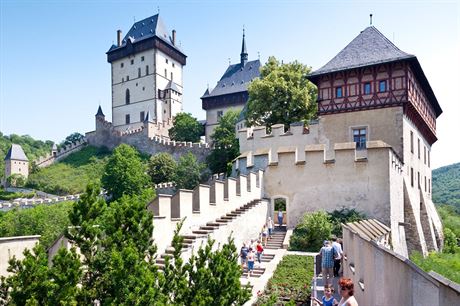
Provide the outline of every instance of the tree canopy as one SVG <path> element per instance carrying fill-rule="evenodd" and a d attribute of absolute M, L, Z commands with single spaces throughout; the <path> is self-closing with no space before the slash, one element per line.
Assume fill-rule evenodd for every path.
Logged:
<path fill-rule="evenodd" d="M 122 144 L 114 150 L 105 167 L 105 170 L 101 180 L 103 186 L 112 197 L 113 201 L 120 198 L 124 195 L 140 195 L 144 189 L 148 188 L 150 182 L 148 176 L 145 172 L 145 168 L 139 156 L 139 153 L 132 147 L 126 144 Z"/>
<path fill-rule="evenodd" d="M 77 143 L 78 142 L 84 139 L 84 135 L 78 132 L 74 132 L 65 138 L 65 140 L 61 142 L 60 146 L 66 146 Z"/>
<path fill-rule="evenodd" d="M 235 133 L 235 127 L 239 114 L 239 112 L 235 110 L 229 110 L 219 120 L 219 124 L 215 129 L 211 137 L 214 148 L 208 157 L 207 160 L 209 167 L 213 173 L 228 173 L 231 169 L 231 162 L 239 155 L 239 143 Z"/>
<path fill-rule="evenodd" d="M 254 80 L 248 87 L 249 96 L 247 112 L 245 114 L 246 121 L 248 126 L 255 125 L 260 125 L 271 126 L 275 124 L 283 124 L 286 126 L 294 122 L 305 122 L 315 116 L 316 112 L 316 86 L 307 79 L 307 75 L 311 70 L 311 68 L 296 61 L 287 64 L 279 63 L 275 57 L 270 57 L 268 61 L 261 69 L 260 79 Z"/>
<path fill-rule="evenodd" d="M 173 122 L 173 127 L 169 129 L 169 137 L 173 140 L 177 141 L 196 142 L 200 142 L 200 136 L 204 134 L 204 130 L 203 125 L 199 123 L 197 119 L 193 117 L 190 113 L 179 113 L 174 117 Z"/>
<path fill-rule="evenodd" d="M 147 172 L 149 175 L 153 183 L 156 184 L 173 181 L 175 170 L 176 172 L 177 165 L 175 161 L 171 155 L 165 152 L 163 152 L 152 156 L 151 157 L 148 163 L 148 168 Z"/>
<path fill-rule="evenodd" d="M 196 158 L 192 153 L 188 152 L 188 153 L 181 156 L 178 163 L 173 179 L 176 184 L 177 188 L 181 189 L 181 188 L 190 190 L 195 188 L 199 184 L 201 176 L 202 171 L 205 169 L 205 165 L 199 163 Z"/>

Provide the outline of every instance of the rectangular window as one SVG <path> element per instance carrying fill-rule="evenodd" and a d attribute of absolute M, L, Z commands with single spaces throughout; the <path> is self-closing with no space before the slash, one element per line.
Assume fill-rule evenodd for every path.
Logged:
<path fill-rule="evenodd" d="M 146 71 L 146 75 L 150 74 L 149 73 L 149 67 L 147 64 L 145 69 Z"/>
<path fill-rule="evenodd" d="M 343 87 L 336 87 L 336 98 L 341 98 L 343 97 L 342 88 Z"/>
<path fill-rule="evenodd" d="M 421 182 L 420 181 L 420 172 L 419 171 L 417 172 L 418 176 L 417 177 L 418 189 L 420 189 Z"/>
<path fill-rule="evenodd" d="M 169 60 L 167 59 L 165 59 L 166 64 L 170 63 L 169 62 Z"/>
<path fill-rule="evenodd" d="M 143 122 L 145 118 L 145 113 L 146 112 L 142 111 L 140 113 L 140 121 Z"/>
<path fill-rule="evenodd" d="M 371 94 L 371 84 L 370 82 L 366 82 L 364 85 L 364 94 L 369 95 L 367 94 Z"/>
<path fill-rule="evenodd" d="M 222 110 L 218 110 L 220 111 L 217 111 L 217 119 L 220 119 L 223 115 L 223 111 Z"/>
<path fill-rule="evenodd" d="M 424 180 L 424 191 L 427 192 L 427 180 L 425 175 Z"/>
<path fill-rule="evenodd" d="M 173 61 L 172 65 L 173 69 L 175 67 L 175 63 Z"/>
<path fill-rule="evenodd" d="M 411 183 L 411 187 L 414 187 L 414 177 L 413 168 L 411 167 L 410 175 Z"/>
<path fill-rule="evenodd" d="M 142 77 L 141 76 L 141 68 L 138 68 L 138 78 Z"/>
<path fill-rule="evenodd" d="M 129 81 L 129 76 L 128 77 L 127 75 L 126 80 Z"/>
<path fill-rule="evenodd" d="M 356 148 L 357 150 L 361 150 L 366 149 L 366 128 L 359 128 L 357 129 L 353 129 L 353 140 L 356 144 Z"/>
<path fill-rule="evenodd" d="M 421 156 L 420 147 L 420 140 L 418 137 L 418 158 L 419 160 Z"/>
<path fill-rule="evenodd" d="M 144 56 L 141 56 L 141 61 L 144 61 Z"/>
<path fill-rule="evenodd" d="M 124 78 L 122 78 L 122 82 L 124 82 Z"/>
<path fill-rule="evenodd" d="M 431 193 L 431 179 L 428 179 L 428 193 Z"/>
<path fill-rule="evenodd" d="M 428 155 L 428 167 L 430 167 L 430 151 L 429 149 L 427 153 Z"/>
<path fill-rule="evenodd" d="M 135 64 L 134 63 L 134 59 L 131 59 L 131 65 Z"/>
<path fill-rule="evenodd" d="M 167 78 L 167 69 L 165 69 L 164 72 L 164 77 Z"/>
<path fill-rule="evenodd" d="M 424 164 L 426 164 L 426 152 L 427 154 L 426 146 L 424 146 Z"/>
<path fill-rule="evenodd" d="M 127 114 L 125 116 L 125 124 L 130 124 L 130 116 L 131 115 Z"/>
<path fill-rule="evenodd" d="M 120 66 L 122 69 L 124 67 L 124 63 L 121 63 Z"/>
<path fill-rule="evenodd" d="M 379 84 L 379 92 L 385 92 L 386 90 L 386 81 L 380 81 Z"/>
<path fill-rule="evenodd" d="M 171 82 L 173 79 L 173 72 L 171 72 L 170 76 L 171 74 Z"/>
<path fill-rule="evenodd" d="M 414 146 L 413 135 L 413 131 L 410 131 L 410 145 L 411 153 L 414 153 Z"/>

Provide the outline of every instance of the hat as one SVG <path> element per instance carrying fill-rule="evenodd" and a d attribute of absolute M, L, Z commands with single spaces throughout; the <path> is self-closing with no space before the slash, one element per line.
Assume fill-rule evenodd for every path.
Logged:
<path fill-rule="evenodd" d="M 326 245 L 330 243 L 329 240 L 324 240 L 323 245 Z"/>

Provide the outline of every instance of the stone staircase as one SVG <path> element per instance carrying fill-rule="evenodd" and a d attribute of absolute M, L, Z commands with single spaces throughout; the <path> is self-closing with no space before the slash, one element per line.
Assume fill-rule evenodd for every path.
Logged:
<path fill-rule="evenodd" d="M 224 226 L 249 210 L 259 204 L 261 200 L 254 200 L 218 218 L 214 221 L 208 222 L 204 225 L 200 226 L 199 229 L 192 231 L 192 234 L 181 235 L 183 239 L 183 247 L 182 252 L 184 252 L 191 248 L 196 239 L 200 237 L 206 237 L 219 227 Z M 155 263 L 160 270 L 164 269 L 165 261 L 166 256 L 172 257 L 174 253 L 174 248 L 170 245 L 165 251 L 165 253 L 161 254 L 159 258 L 157 258 Z"/>
<path fill-rule="evenodd" d="M 287 227 L 284 226 L 280 227 L 275 227 L 275 228 L 272 234 L 272 238 L 269 239 L 265 248 L 266 249 L 279 249 L 283 247 L 283 245 L 284 239 L 286 235 L 286 228 Z"/>

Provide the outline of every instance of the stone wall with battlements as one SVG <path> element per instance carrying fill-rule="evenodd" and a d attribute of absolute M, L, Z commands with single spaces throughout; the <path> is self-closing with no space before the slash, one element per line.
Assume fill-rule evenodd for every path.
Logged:
<path fill-rule="evenodd" d="M 63 159 L 69 155 L 80 150 L 87 145 L 87 143 L 86 139 L 82 140 L 70 145 L 62 147 L 59 151 L 52 152 L 46 156 L 41 157 L 37 160 L 35 162 L 38 167 L 46 167 L 54 163 Z"/>
<path fill-rule="evenodd" d="M 208 144 L 185 142 L 180 142 L 172 141 L 156 133 L 159 127 L 156 123 L 149 122 L 145 122 L 143 126 L 133 130 L 128 130 L 123 132 L 118 130 L 109 122 L 100 117 L 96 117 L 96 130 L 91 132 L 86 133 L 86 139 L 88 144 L 99 147 L 105 146 L 111 150 L 123 143 L 133 146 L 141 152 L 146 154 L 153 155 L 162 152 L 170 153 L 176 160 L 182 155 L 188 152 L 193 153 L 202 163 L 210 152 L 210 147 Z"/>
<path fill-rule="evenodd" d="M 271 133 L 267 134 L 265 126 L 239 130 L 239 137 L 241 154 L 234 162 L 232 175 L 245 174 L 249 171 L 264 170 L 264 197 L 270 198 L 273 204 L 275 198 L 286 198 L 287 206 L 287 225 L 291 228 L 295 227 L 304 213 L 320 209 L 331 211 L 345 207 L 364 212 L 368 217 L 375 218 L 390 227 L 393 233 L 392 242 L 395 252 L 407 257 L 410 251 L 417 250 L 426 254 L 428 251 L 437 250 L 442 246 L 442 226 L 431 199 L 431 195 L 422 188 L 410 188 L 410 176 L 400 154 L 389 144 L 381 140 L 367 140 L 365 149 L 356 149 L 356 142 L 331 142 L 331 137 L 325 132 L 324 121 L 320 120 L 307 127 L 295 124 L 286 132 L 283 125 L 273 125 Z"/>

